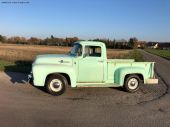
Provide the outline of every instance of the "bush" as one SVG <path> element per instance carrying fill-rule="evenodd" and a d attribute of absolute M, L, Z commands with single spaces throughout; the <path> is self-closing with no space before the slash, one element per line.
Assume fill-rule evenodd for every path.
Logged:
<path fill-rule="evenodd" d="M 124 56 L 125 59 L 135 59 L 136 62 L 144 62 L 145 61 L 142 54 L 141 55 L 140 51 L 136 50 L 132 50 L 134 51 L 130 51 L 127 55 Z"/>

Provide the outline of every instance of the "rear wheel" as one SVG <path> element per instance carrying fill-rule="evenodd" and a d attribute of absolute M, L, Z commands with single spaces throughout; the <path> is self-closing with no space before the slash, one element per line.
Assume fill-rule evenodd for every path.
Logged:
<path fill-rule="evenodd" d="M 66 78 L 63 76 L 59 74 L 54 74 L 56 75 L 53 75 L 47 78 L 46 84 L 46 88 L 47 92 L 53 95 L 57 96 L 63 94 L 65 91 L 65 86 L 68 84 Z"/>
<path fill-rule="evenodd" d="M 133 93 L 137 91 L 139 89 L 140 83 L 140 78 L 136 75 L 132 75 L 128 76 L 125 80 L 125 82 L 124 87 L 125 91 Z"/>

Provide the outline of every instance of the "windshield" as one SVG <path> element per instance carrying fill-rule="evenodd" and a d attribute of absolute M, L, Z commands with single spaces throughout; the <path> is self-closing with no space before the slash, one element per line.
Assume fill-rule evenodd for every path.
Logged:
<path fill-rule="evenodd" d="M 71 50 L 71 53 L 69 54 L 76 56 L 81 56 L 82 54 L 82 46 L 79 44 L 75 44 Z"/>

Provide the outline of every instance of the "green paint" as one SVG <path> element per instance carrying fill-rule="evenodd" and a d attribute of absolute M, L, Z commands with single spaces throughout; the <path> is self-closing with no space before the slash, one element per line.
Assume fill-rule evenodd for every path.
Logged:
<path fill-rule="evenodd" d="M 144 81 L 145 84 L 149 78 L 154 78 L 154 72 L 153 68 L 154 66 L 154 62 L 136 62 L 135 63 L 133 59 L 107 59 L 106 52 L 106 48 L 104 43 L 99 42 L 83 41 L 79 41 L 81 42 L 76 42 L 71 52 L 71 54 L 65 55 L 38 55 L 32 66 L 32 69 L 34 81 L 34 85 L 39 86 L 43 86 L 45 85 L 46 77 L 51 74 L 59 73 L 66 74 L 69 76 L 71 82 L 71 86 L 74 87 L 88 87 L 92 86 L 99 87 L 116 87 L 123 86 L 125 78 L 126 75 L 133 74 L 139 74 L 143 77 Z"/>

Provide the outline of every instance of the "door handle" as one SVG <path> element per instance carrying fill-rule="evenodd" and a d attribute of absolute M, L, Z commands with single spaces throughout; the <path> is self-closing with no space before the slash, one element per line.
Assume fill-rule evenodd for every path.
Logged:
<path fill-rule="evenodd" d="M 62 63 L 69 63 L 69 61 L 60 60 L 59 62 Z"/>

